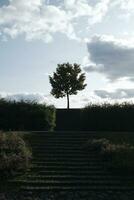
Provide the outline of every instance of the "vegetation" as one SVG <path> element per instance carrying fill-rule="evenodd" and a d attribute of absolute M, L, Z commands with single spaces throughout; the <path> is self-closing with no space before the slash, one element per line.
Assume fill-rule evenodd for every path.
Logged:
<path fill-rule="evenodd" d="M 128 174 L 129 173 L 134 175 L 133 170 L 134 172 L 134 145 L 126 143 L 127 142 L 121 143 L 116 144 L 109 140 L 104 138 L 100 139 L 95 139 L 88 141 L 88 143 L 86 145 L 87 148 L 91 148 L 94 150 L 98 151 L 98 152 L 103 158 L 103 159 L 107 161 L 106 165 L 107 167 L 116 171 L 121 172 Z"/>
<path fill-rule="evenodd" d="M 82 125 L 81 122 L 82 124 L 81 117 L 81 109 L 68 109 L 70 110 L 64 109 L 57 109 L 56 112 L 56 130 L 73 131 L 71 130 L 77 131 L 81 130 Z"/>
<path fill-rule="evenodd" d="M 92 104 L 87 106 L 82 110 L 81 117 L 81 122 L 82 126 L 81 128 L 82 130 L 86 130 L 105 131 L 103 130 L 110 131 L 130 131 L 134 130 L 134 104 L 127 103 L 117 104 L 110 104 L 106 103 L 108 104 L 99 104 L 101 105 Z"/>
<path fill-rule="evenodd" d="M 92 104 L 82 109 L 56 109 L 52 106 L 47 106 L 44 104 L 39 104 L 35 102 L 25 102 L 23 101 L 19 102 L 15 102 L 7 101 L 3 99 L 0 99 L 0 130 L 10 131 L 32 131 L 30 130 L 36 131 L 40 130 L 41 131 L 45 131 L 54 130 L 56 125 L 56 130 L 65 130 L 86 131 L 90 130 L 99 131 L 134 131 L 134 104 L 122 103 L 124 104 L 116 104 L 112 105 L 110 104 L 92 105 Z"/>
<path fill-rule="evenodd" d="M 22 138 L 16 133 L 6 133 L 0 132 L 0 176 L 5 178 L 15 174 L 19 171 L 26 170 L 29 166 L 32 154 L 31 153 L 31 152 Z"/>
<path fill-rule="evenodd" d="M 78 91 L 83 90 L 86 86 L 86 84 L 84 84 L 85 78 L 85 74 L 80 72 L 82 71 L 81 70 L 80 65 L 76 64 L 62 63 L 64 64 L 59 64 L 56 70 L 56 72 L 54 72 L 52 78 L 50 75 L 49 78 L 52 88 L 51 94 L 58 98 L 66 96 L 67 98 L 67 107 L 69 110 L 69 95 L 76 95 Z"/>
<path fill-rule="evenodd" d="M 3 130 L 9 131 L 10 130 L 17 130 L 15 131 L 22 130 L 20 131 L 29 130 L 53 130 L 53 129 L 55 126 L 55 108 L 52 106 L 47 106 L 44 104 L 39 104 L 35 102 L 23 102 L 25 101 L 17 102 L 7 101 L 3 99 L 1 99 L 0 102 L 0 129 Z"/>
<path fill-rule="evenodd" d="M 133 131 L 134 129 L 134 104 L 127 103 L 123 103 L 121 104 L 91 104 L 82 109 L 69 109 L 69 111 L 65 109 L 57 109 L 56 112 L 56 130 L 69 130 L 90 131 L 88 130 L 95 131 Z"/>

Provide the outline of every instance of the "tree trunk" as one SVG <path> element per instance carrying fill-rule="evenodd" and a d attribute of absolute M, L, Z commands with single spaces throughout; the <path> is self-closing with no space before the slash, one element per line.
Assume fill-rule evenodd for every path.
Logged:
<path fill-rule="evenodd" d="M 69 109 L 69 94 L 67 92 L 67 109 Z"/>

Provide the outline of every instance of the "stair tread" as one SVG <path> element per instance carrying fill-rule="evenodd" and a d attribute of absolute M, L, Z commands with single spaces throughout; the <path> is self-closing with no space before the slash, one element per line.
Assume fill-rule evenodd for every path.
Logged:
<path fill-rule="evenodd" d="M 50 132 L 31 132 L 29 139 L 27 136 L 27 140 L 31 147 L 33 151 L 33 156 L 31 168 L 24 177 L 21 177 L 16 180 L 10 181 L 13 183 L 20 184 L 21 190 L 32 191 L 36 191 L 40 190 L 44 191 L 55 190 L 63 190 L 68 191 L 79 190 L 90 191 L 105 190 L 103 191 L 109 190 L 118 191 L 133 190 L 134 187 L 125 185 L 125 180 L 130 182 L 132 177 L 128 178 L 122 177 L 118 175 L 113 175 L 104 167 L 105 161 L 104 162 L 97 152 L 89 148 L 87 152 L 84 148 L 84 144 L 90 139 L 94 138 L 94 132 L 87 133 L 83 132 L 67 132 L 61 131 L 63 132 L 48 133 Z"/>

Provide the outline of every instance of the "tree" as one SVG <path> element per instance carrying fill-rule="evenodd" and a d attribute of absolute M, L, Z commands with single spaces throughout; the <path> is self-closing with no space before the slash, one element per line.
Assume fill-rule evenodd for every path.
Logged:
<path fill-rule="evenodd" d="M 69 110 L 69 95 L 76 95 L 78 91 L 83 90 L 86 86 L 86 84 L 84 84 L 85 78 L 85 73 L 81 73 L 81 70 L 80 65 L 76 64 L 62 63 L 64 64 L 58 64 L 57 69 L 56 67 L 56 72 L 54 72 L 52 77 L 50 76 L 49 75 L 49 80 L 51 84 L 52 88 L 51 93 L 54 97 L 58 98 L 62 97 L 67 96 L 67 107 Z"/>

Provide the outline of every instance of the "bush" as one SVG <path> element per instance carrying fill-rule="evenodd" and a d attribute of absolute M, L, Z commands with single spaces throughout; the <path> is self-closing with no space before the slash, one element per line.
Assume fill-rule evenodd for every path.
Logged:
<path fill-rule="evenodd" d="M 111 169 L 117 170 L 121 172 L 129 173 L 133 173 L 134 169 L 134 146 L 125 143 L 121 144 L 114 144 L 112 143 L 108 140 L 104 138 L 102 139 L 94 139 L 87 142 L 86 147 L 89 148 L 89 147 L 93 149 L 94 150 L 98 151 L 99 153 L 106 162 L 107 160 L 106 166 Z"/>
<path fill-rule="evenodd" d="M 81 130 L 81 109 L 57 109 L 56 112 L 56 130 L 65 131 L 76 131 Z"/>
<path fill-rule="evenodd" d="M 102 149 L 107 148 L 105 147 L 109 144 L 109 140 L 108 140 L 104 138 L 100 139 L 96 139 L 90 140 L 86 143 L 85 148 L 89 149 L 87 148 L 89 148 L 99 152 L 100 154 L 102 151 Z"/>
<path fill-rule="evenodd" d="M 42 131 L 53 130 L 55 126 L 55 108 L 52 106 L 47 106 L 44 104 L 39 104 L 35 102 L 26 102 L 22 101 L 20 102 L 16 102 L 8 101 L 1 99 L 0 102 L 0 128 L 1 130 L 10 131 L 8 130 L 16 131 L 20 131 L 18 130 L 25 131 L 31 130 L 35 131 L 42 130 Z"/>
<path fill-rule="evenodd" d="M 82 130 L 86 130 L 105 131 L 130 131 L 134 130 L 134 104 L 127 103 L 117 104 L 110 104 L 104 103 L 106 104 L 92 104 L 87 106 L 83 109 L 82 110 L 81 118 L 82 126 Z"/>
<path fill-rule="evenodd" d="M 134 169 L 134 146 L 132 146 L 128 144 L 110 144 L 109 142 L 109 144 L 104 147 L 106 148 L 102 148 L 101 154 L 108 160 L 110 159 L 110 163 L 109 161 L 108 166 L 109 167 L 112 169 L 122 170 L 127 173 L 129 172 L 132 173 Z"/>
<path fill-rule="evenodd" d="M 26 144 L 24 141 L 18 134 L 14 133 L 5 133 L 1 132 L 0 135 L 0 173 L 3 177 L 7 177 L 14 174 L 19 171 L 24 170 L 26 170 L 29 166 L 31 158 L 31 152 L 26 145 Z"/>

